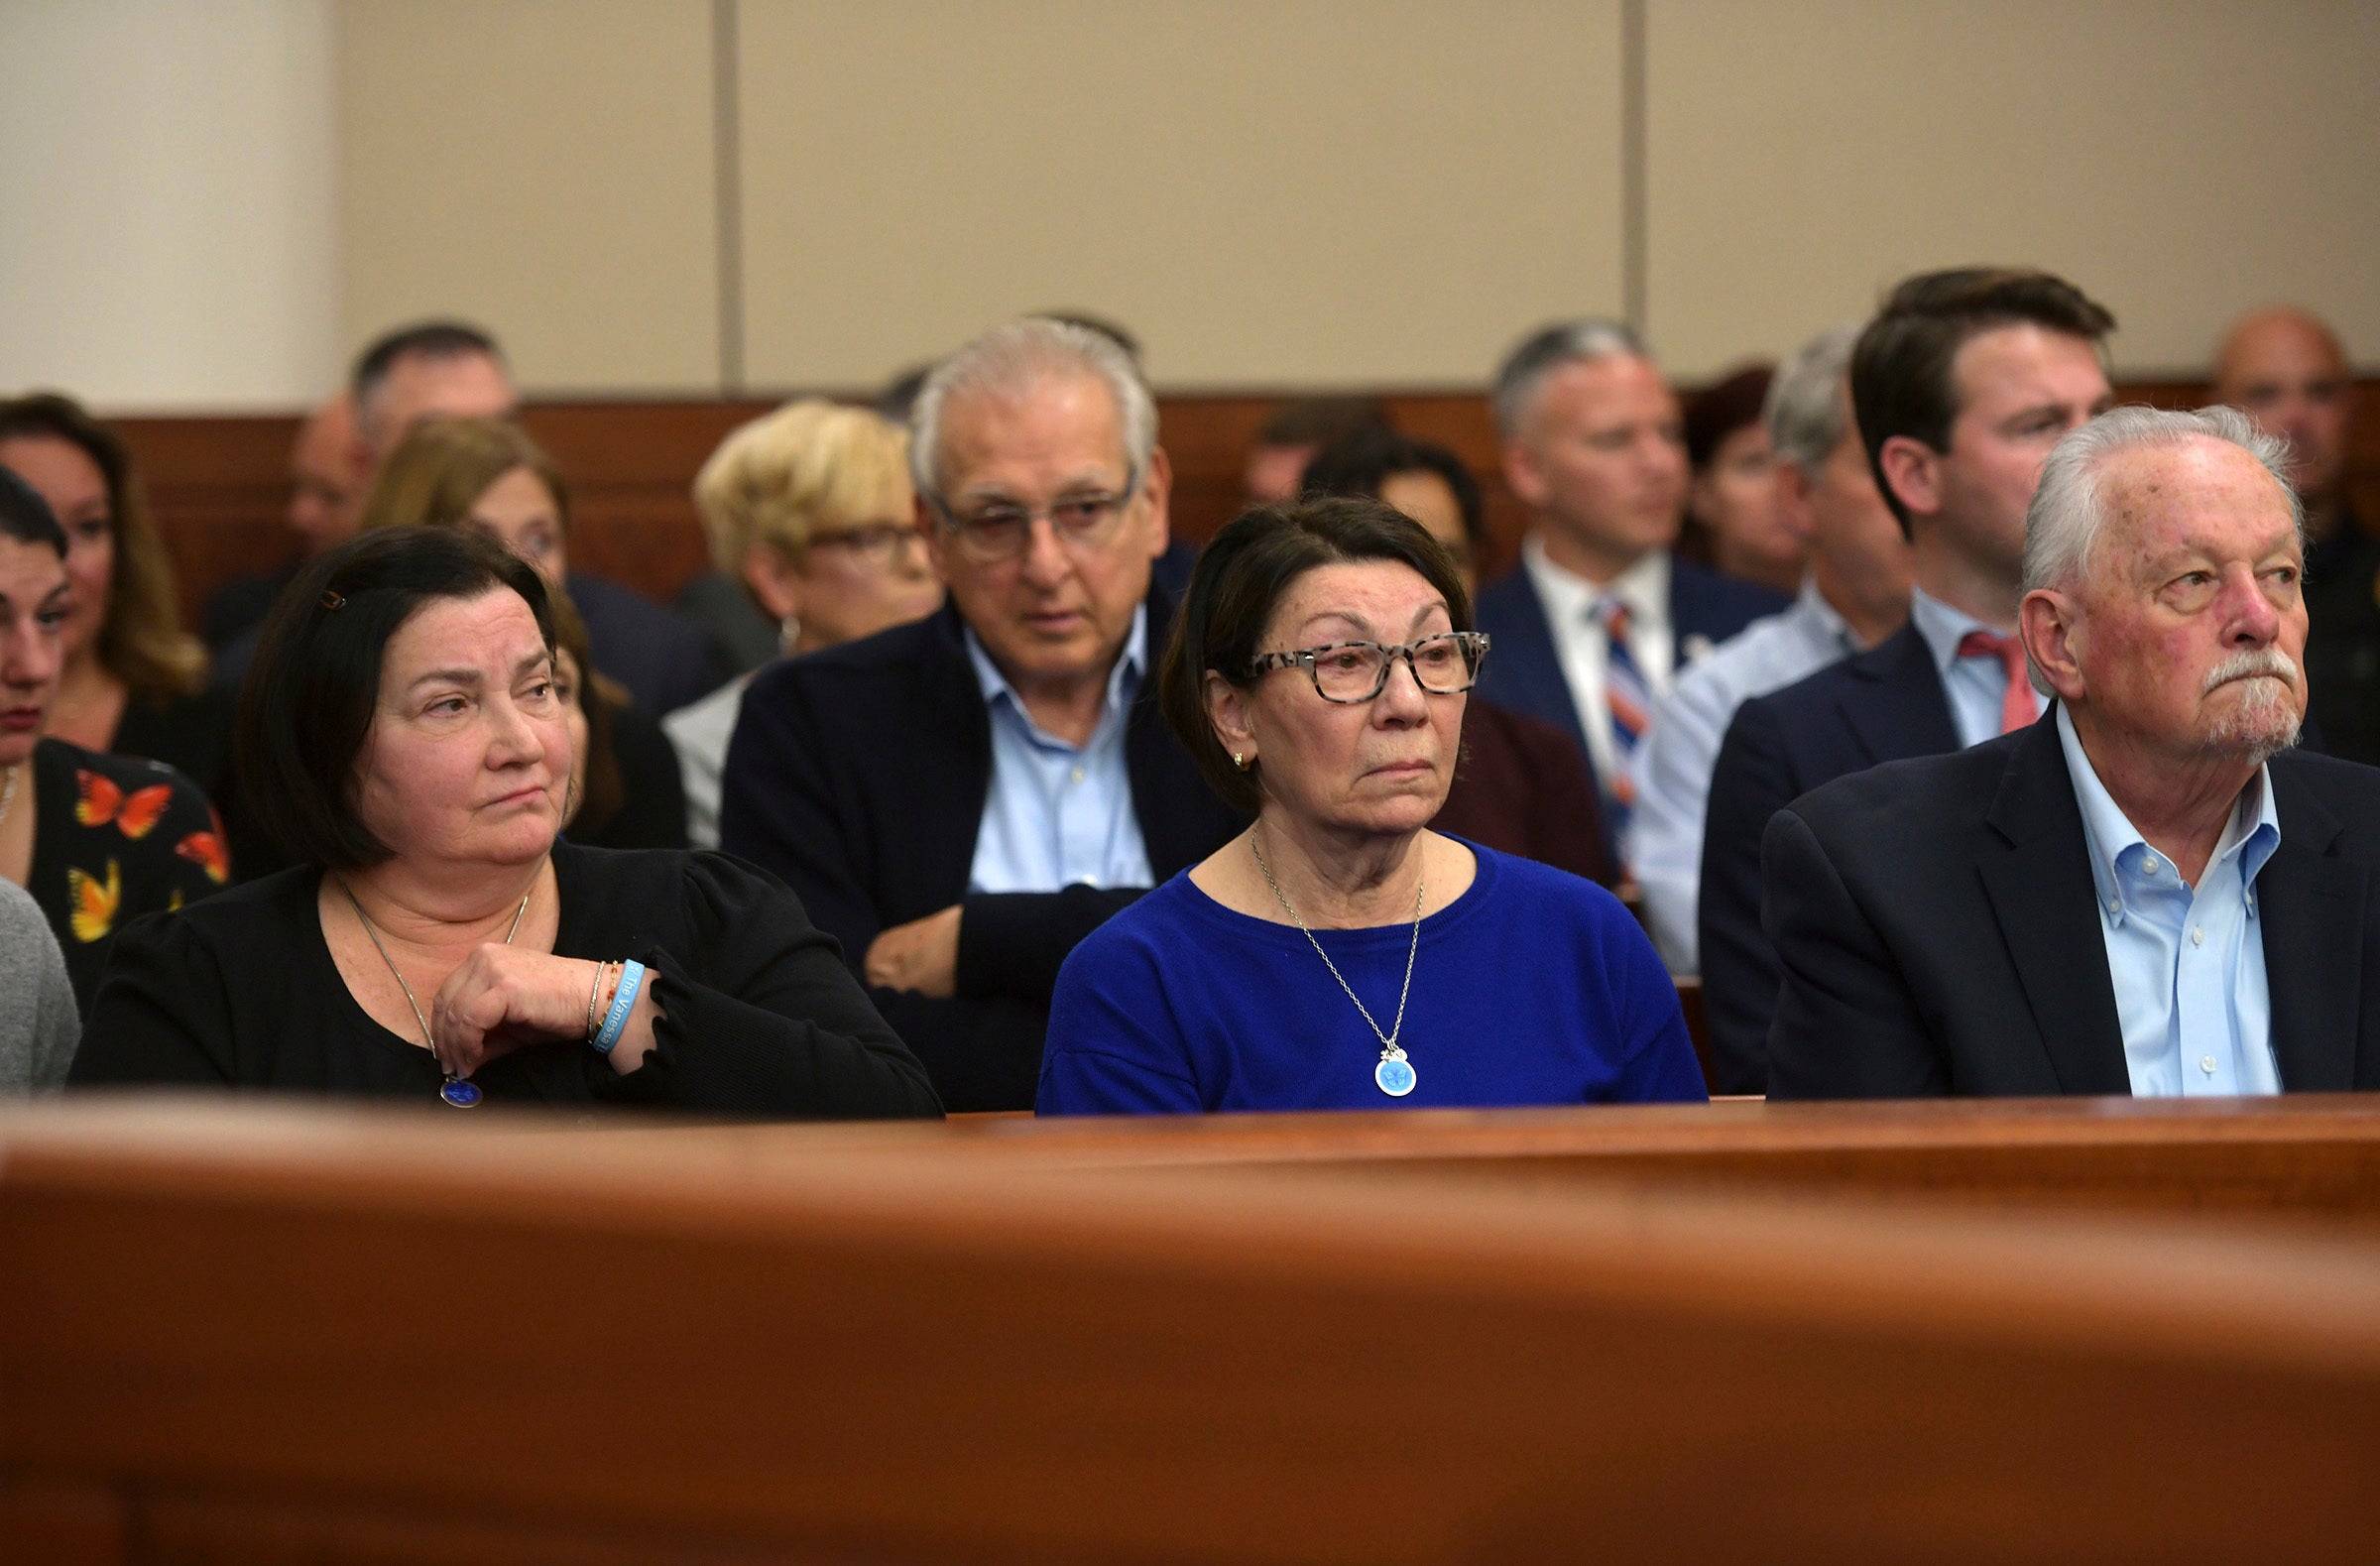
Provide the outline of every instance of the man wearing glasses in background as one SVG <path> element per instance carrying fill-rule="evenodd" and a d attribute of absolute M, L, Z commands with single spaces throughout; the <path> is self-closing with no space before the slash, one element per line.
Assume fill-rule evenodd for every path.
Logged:
<path fill-rule="evenodd" d="M 1150 572 L 1166 545 L 1169 475 L 1150 395 L 1129 357 L 1100 334 L 1041 317 L 998 326 L 950 356 L 930 376 L 913 410 L 910 456 L 920 525 L 950 600 L 933 618 L 764 670 L 748 689 L 723 776 L 721 846 L 784 877 L 819 927 L 837 937 L 887 1019 L 924 1061 L 950 1111 L 1029 1109 L 1033 1102 L 1049 999 L 1060 964 L 1077 941 L 1144 891 L 1223 845 L 1243 824 L 1213 798 L 1155 711 L 1150 669 L 1173 611 Z"/>

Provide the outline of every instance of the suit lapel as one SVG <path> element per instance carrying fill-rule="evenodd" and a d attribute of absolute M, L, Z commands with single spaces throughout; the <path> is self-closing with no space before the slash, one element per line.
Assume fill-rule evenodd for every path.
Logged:
<path fill-rule="evenodd" d="M 1848 671 L 1865 685 L 1858 698 L 1839 702 L 1839 712 L 1871 766 L 1897 760 L 1953 753 L 1961 748 L 1942 681 L 1927 644 L 1912 624 L 1870 652 L 1855 656 Z"/>
<path fill-rule="evenodd" d="M 2359 916 L 2366 887 L 2362 869 L 2329 853 L 2340 827 L 2336 818 L 2306 788 L 2283 758 L 2271 771 L 2283 839 L 2256 880 L 2257 906 L 2262 925 L 2271 1013 L 2271 1039 L 2281 1083 L 2286 1091 L 2347 1091 L 2353 1086 L 2362 931 Z"/>
<path fill-rule="evenodd" d="M 1586 738 L 1542 605 L 1524 568 L 1515 567 L 1508 576 L 1482 595 L 1482 624 L 1493 640 L 1486 670 L 1481 693 L 1555 724 L 1569 734 L 1584 756 L 1588 754 Z"/>
<path fill-rule="evenodd" d="M 920 728 L 916 743 L 936 754 L 920 757 L 914 774 L 920 785 L 948 801 L 946 808 L 917 811 L 901 828 L 895 857 L 910 862 L 938 894 L 954 885 L 962 896 L 972 879 L 974 855 L 990 787 L 992 768 L 990 713 L 965 643 L 965 628 L 955 606 L 947 601 L 930 623 L 932 657 L 918 670 L 927 699 L 920 704 L 940 720 Z"/>
<path fill-rule="evenodd" d="M 2070 1095 L 2127 1095 L 2130 1082 L 2081 816 L 2054 719 L 2045 716 L 2016 742 L 1987 821 L 2007 846 L 1995 855 L 1988 844 L 1977 866 L 2044 1048 L 2063 1092 Z"/>

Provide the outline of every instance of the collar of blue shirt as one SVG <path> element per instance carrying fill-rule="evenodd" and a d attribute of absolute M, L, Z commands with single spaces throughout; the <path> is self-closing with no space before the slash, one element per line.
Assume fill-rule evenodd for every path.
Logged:
<path fill-rule="evenodd" d="M 2122 925 L 2130 903 L 2125 883 L 2144 884 L 2170 878 L 2177 888 L 2180 882 L 2162 853 L 2149 845 L 2102 784 L 2081 743 L 2069 712 L 2061 703 L 2056 718 L 2064 754 L 2082 818 L 2091 874 L 2103 917 L 2112 925 Z M 2267 767 L 2259 767 L 2240 796 L 2209 864 L 2208 874 L 2234 854 L 2238 859 L 2238 884 L 2247 904 L 2252 910 L 2255 879 L 2280 843 L 2280 826 Z"/>
<path fill-rule="evenodd" d="M 1109 673 L 1104 706 L 1092 741 L 1081 747 L 1072 746 L 1041 729 L 970 626 L 965 629 L 965 645 L 985 702 L 997 709 L 1004 706 L 1022 722 L 1035 744 L 1060 750 L 1090 749 L 1113 724 L 1121 723 L 1136 696 L 1145 673 L 1147 633 L 1146 603 L 1135 608 L 1126 642 Z"/>

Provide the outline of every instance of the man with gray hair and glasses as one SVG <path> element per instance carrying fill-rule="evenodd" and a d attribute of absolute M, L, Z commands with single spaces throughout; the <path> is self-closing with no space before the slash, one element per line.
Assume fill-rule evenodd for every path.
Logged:
<path fill-rule="evenodd" d="M 2287 480 L 2287 448 L 2227 408 L 2178 414 L 2130 407 L 2101 415 L 2060 440 L 2027 513 L 2019 632 L 2033 682 L 2053 704 L 2035 724 L 1960 753 L 1887 765 L 1829 783 L 1775 815 L 1764 836 L 1765 924 L 1785 975 L 1768 1043 L 1772 1098 L 2074 1094 L 2210 1096 L 2380 1089 L 2380 771 L 2293 751 L 2306 707 L 2302 510 Z"/>
<path fill-rule="evenodd" d="M 1791 600 L 1765 587 L 1719 575 L 1673 555 L 1689 480 L 1679 400 L 1639 339 L 1624 324 L 1592 318 L 1553 323 L 1514 347 L 1497 372 L 1491 396 L 1508 486 L 1532 516 L 1519 567 L 1479 593 L 1476 618 L 1497 650 L 1477 686 L 1482 696 L 1555 724 L 1581 746 L 1605 797 L 1614 859 L 1633 791 L 1630 758 L 1678 669 L 1758 618 L 1784 610 Z"/>
<path fill-rule="evenodd" d="M 1674 974 L 1698 972 L 1697 915 L 1707 804 L 1713 771 L 1728 723 L 1741 702 L 1783 687 L 1850 654 L 1876 646 L 1907 622 L 1912 574 L 1909 544 L 1878 492 L 1850 412 L 1847 368 L 1860 328 L 1855 323 L 1827 331 L 1801 348 L 1772 378 L 1762 414 L 1777 460 L 1779 501 L 1785 522 L 1809 548 L 1807 578 L 1791 609 L 1759 621 L 1681 673 L 1635 754 L 1636 799 L 1622 853 L 1642 891 L 1647 927 Z"/>
<path fill-rule="evenodd" d="M 912 409 L 910 456 L 920 530 L 950 594 L 931 618 L 765 669 L 748 688 L 722 778 L 721 846 L 783 877 L 819 927 L 837 938 L 885 1017 L 925 1063 L 948 1110 L 1018 1110 L 1033 1106 L 1050 994 L 1061 962 L 1083 936 L 1149 887 L 1211 854 L 1245 825 L 1213 797 L 1157 713 L 1149 671 L 1173 611 L 1150 571 L 1167 544 L 1168 460 L 1156 441 L 1155 406 L 1131 359 L 1109 338 L 1076 324 L 1031 316 L 992 329 L 935 367 Z"/>

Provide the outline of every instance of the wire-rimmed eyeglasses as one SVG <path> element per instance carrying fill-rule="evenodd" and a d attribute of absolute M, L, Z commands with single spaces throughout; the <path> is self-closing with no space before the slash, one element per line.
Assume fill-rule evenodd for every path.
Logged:
<path fill-rule="evenodd" d="M 1059 544 L 1072 552 L 1089 552 L 1104 546 L 1115 535 L 1123 515 L 1137 493 L 1137 475 L 1120 492 L 1095 492 L 1066 495 L 1036 508 L 1006 502 L 991 502 L 964 514 L 954 511 L 937 496 L 928 495 L 928 502 L 955 538 L 960 551 L 980 562 L 1002 561 L 1021 555 L 1028 545 L 1034 521 L 1046 517 Z"/>
<path fill-rule="evenodd" d="M 912 522 L 878 522 L 851 528 L 816 533 L 807 541 L 810 548 L 839 547 L 848 550 L 856 562 L 868 571 L 882 571 L 890 568 L 912 548 L 923 545 L 924 537 Z"/>
<path fill-rule="evenodd" d="M 1364 641 L 1351 641 L 1259 656 L 1250 663 L 1250 675 L 1292 666 L 1305 668 L 1322 699 L 1339 704 L 1361 704 L 1376 698 L 1385 687 L 1389 671 L 1398 658 L 1405 660 L 1419 688 L 1431 694 L 1457 694 L 1473 688 L 1490 644 L 1488 635 L 1477 632 L 1447 632 L 1402 645 L 1389 646 Z"/>

